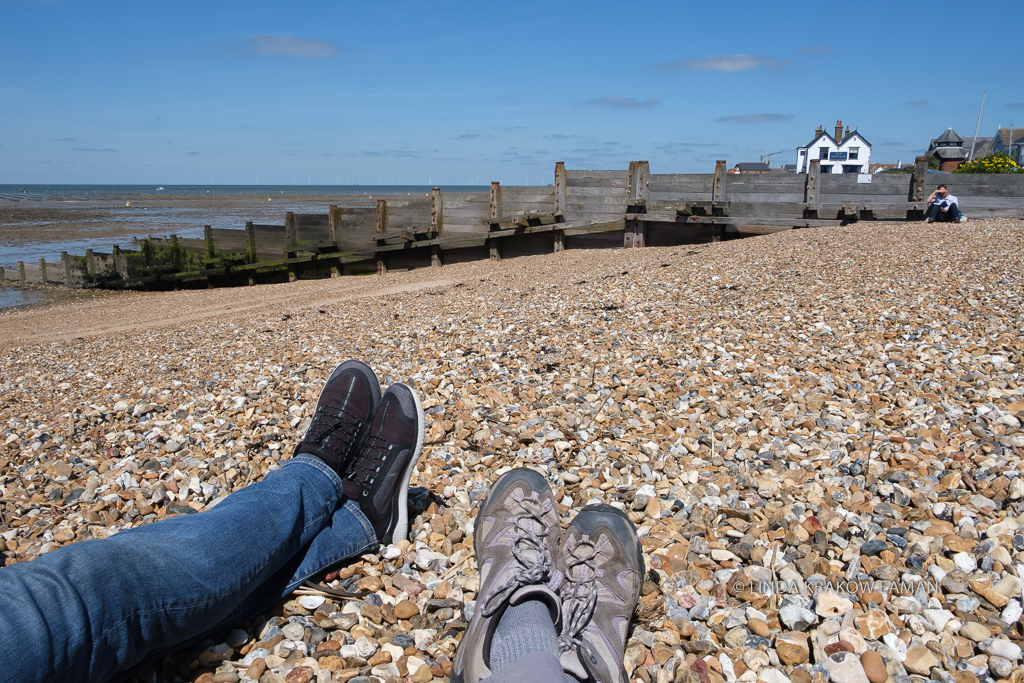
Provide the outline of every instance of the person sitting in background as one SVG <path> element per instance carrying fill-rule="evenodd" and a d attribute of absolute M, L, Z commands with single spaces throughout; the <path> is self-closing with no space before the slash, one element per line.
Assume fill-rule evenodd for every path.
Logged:
<path fill-rule="evenodd" d="M 927 201 L 930 205 L 926 221 L 928 224 L 936 221 L 943 222 L 959 222 L 960 216 L 957 197 L 950 194 L 946 185 L 942 184 L 930 195 Z"/>

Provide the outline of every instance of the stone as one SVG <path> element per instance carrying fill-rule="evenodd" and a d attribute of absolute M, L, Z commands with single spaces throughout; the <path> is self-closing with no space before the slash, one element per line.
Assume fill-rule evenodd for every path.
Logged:
<path fill-rule="evenodd" d="M 871 683 L 885 683 L 889 676 L 889 674 L 882 657 L 877 651 L 869 650 L 861 655 L 860 662 L 866 676 Z"/>
<path fill-rule="evenodd" d="M 849 652 L 841 652 L 827 658 L 823 664 L 828 672 L 830 680 L 834 683 L 870 683 L 862 666 L 858 656 Z"/>
<path fill-rule="evenodd" d="M 400 619 L 410 619 L 415 616 L 419 615 L 420 611 L 416 604 L 411 601 L 405 600 L 398 603 L 395 607 L 395 616 Z"/>
<path fill-rule="evenodd" d="M 1015 669 L 1014 663 L 1000 656 L 993 655 L 988 658 L 988 668 L 992 675 L 997 679 L 1002 679 L 1009 678 L 1013 673 Z"/>
<path fill-rule="evenodd" d="M 860 554 L 868 556 L 877 556 L 884 551 L 888 549 L 888 545 L 885 541 L 879 540 L 868 540 L 860 548 Z"/>
<path fill-rule="evenodd" d="M 792 633 L 783 633 L 776 636 L 775 649 L 779 658 L 782 662 L 790 666 L 802 664 L 808 661 L 809 657 L 809 651 L 806 634 Z"/>
<path fill-rule="evenodd" d="M 960 636 L 967 638 L 977 643 L 979 643 L 991 637 L 991 633 L 989 629 L 980 623 L 969 621 L 964 623 L 958 632 Z"/>
<path fill-rule="evenodd" d="M 854 605 L 853 601 L 839 595 L 833 591 L 829 590 L 819 592 L 815 598 L 815 611 L 820 617 L 825 618 L 840 616 L 844 615 L 852 609 Z"/>
<path fill-rule="evenodd" d="M 874 609 L 854 618 L 854 622 L 861 636 L 870 640 L 877 640 L 891 631 L 890 623 L 888 618 L 882 610 Z"/>
<path fill-rule="evenodd" d="M 1022 648 L 1011 641 L 1000 638 L 990 638 L 979 643 L 978 648 L 982 651 L 990 655 L 998 656 L 1011 661 L 1016 661 L 1021 659 L 1022 655 Z"/>
<path fill-rule="evenodd" d="M 811 625 L 817 621 L 816 615 L 809 610 L 791 602 L 779 610 L 779 619 L 790 629 L 796 631 L 804 631 Z"/>
<path fill-rule="evenodd" d="M 977 569 L 977 564 L 973 557 L 968 552 L 959 552 L 953 555 L 952 559 L 957 568 L 966 574 L 970 574 Z"/>
<path fill-rule="evenodd" d="M 939 665 L 939 661 L 933 653 L 926 647 L 918 642 L 909 646 L 907 651 L 907 655 L 904 665 L 908 671 L 922 675 L 928 675 L 932 668 Z"/>

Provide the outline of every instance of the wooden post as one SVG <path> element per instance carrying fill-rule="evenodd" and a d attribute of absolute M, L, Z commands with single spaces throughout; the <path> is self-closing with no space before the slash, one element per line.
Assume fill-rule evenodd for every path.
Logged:
<path fill-rule="evenodd" d="M 631 161 L 629 165 L 629 179 L 628 192 L 631 205 L 644 205 L 647 195 L 647 180 L 650 174 L 648 161 Z"/>
<path fill-rule="evenodd" d="M 150 240 L 148 238 L 141 240 L 140 245 L 144 264 L 148 269 L 152 264 L 152 253 Z"/>
<path fill-rule="evenodd" d="M 341 221 L 341 212 L 337 205 L 330 205 L 328 215 L 329 241 L 336 251 L 338 250 L 337 243 L 337 234 Z"/>
<path fill-rule="evenodd" d="M 910 195 L 910 201 L 915 202 L 919 202 L 924 200 L 925 189 L 925 182 L 928 169 L 928 158 L 925 156 L 917 156 L 915 160 L 915 167 L 911 182 Z"/>
<path fill-rule="evenodd" d="M 5 270 L 3 266 L 0 266 L 0 285 L 2 285 L 5 280 Z"/>
<path fill-rule="evenodd" d="M 436 187 L 432 189 L 431 204 L 431 226 L 433 231 L 439 234 L 443 233 L 443 200 L 440 188 Z"/>
<path fill-rule="evenodd" d="M 442 255 L 441 246 L 434 244 L 436 245 L 431 245 L 431 265 L 434 267 L 442 267 Z"/>
<path fill-rule="evenodd" d="M 492 222 L 496 222 L 501 215 L 501 190 L 500 183 L 495 181 L 491 183 L 490 192 L 490 218 Z"/>
<path fill-rule="evenodd" d="M 564 216 L 566 207 L 566 174 L 564 162 L 560 161 L 555 164 L 554 192 L 555 190 L 555 216 Z"/>
<path fill-rule="evenodd" d="M 804 200 L 806 203 L 813 204 L 818 202 L 818 189 L 820 181 L 821 169 L 819 159 L 810 159 L 805 185 L 805 196 Z"/>
<path fill-rule="evenodd" d="M 172 255 L 172 260 L 176 268 L 180 269 L 182 265 L 182 258 L 180 244 L 176 235 L 170 235 L 170 240 Z"/>
<path fill-rule="evenodd" d="M 488 241 L 490 260 L 495 261 L 501 261 L 501 238 L 489 238 Z"/>
<path fill-rule="evenodd" d="M 253 222 L 251 221 L 246 221 L 245 229 L 246 233 L 246 240 L 248 259 L 249 263 L 257 263 L 259 260 L 257 245 L 257 240 Z"/>
<path fill-rule="evenodd" d="M 382 252 L 377 254 L 377 275 L 385 275 L 387 272 L 387 256 L 386 252 Z"/>
<path fill-rule="evenodd" d="M 722 241 L 722 226 L 719 224 L 714 224 L 711 226 L 712 232 L 712 242 L 718 242 Z"/>
<path fill-rule="evenodd" d="M 723 201 L 725 194 L 726 164 L 726 160 L 717 160 L 716 165 L 713 186 L 712 201 Z"/>
<path fill-rule="evenodd" d="M 216 258 L 216 250 L 212 230 L 212 226 L 208 225 L 204 225 L 204 236 L 207 253 L 207 257 L 211 259 Z"/>
<path fill-rule="evenodd" d="M 39 262 L 40 280 L 43 285 L 48 284 L 47 270 L 47 266 L 45 258 L 40 258 Z"/>
<path fill-rule="evenodd" d="M 383 199 L 378 199 L 376 207 L 376 220 L 377 234 L 384 234 L 387 230 L 387 202 Z"/>
<path fill-rule="evenodd" d="M 71 259 L 67 251 L 61 251 L 61 260 L 64 276 L 64 286 L 70 287 L 72 283 L 71 278 Z"/>
<path fill-rule="evenodd" d="M 645 247 L 645 238 L 646 226 L 644 221 L 634 220 L 629 220 L 625 222 L 624 245 L 625 248 L 640 248 Z"/>
<path fill-rule="evenodd" d="M 122 253 L 118 245 L 114 245 L 112 251 L 112 257 L 114 261 L 114 267 L 116 272 L 123 278 L 127 278 L 127 258 Z"/>
<path fill-rule="evenodd" d="M 86 270 L 88 275 L 94 275 L 96 272 L 96 263 L 94 254 L 92 249 L 86 249 Z"/>
<path fill-rule="evenodd" d="M 23 261 L 18 261 L 17 263 L 20 283 L 24 285 L 27 281 L 25 265 Z"/>
<path fill-rule="evenodd" d="M 554 236 L 554 252 L 556 253 L 561 252 L 565 250 L 565 230 L 553 230 Z"/>
<path fill-rule="evenodd" d="M 295 217 L 294 212 L 290 211 L 286 213 L 285 225 L 286 231 L 286 250 L 293 251 L 293 247 L 297 245 L 298 238 L 297 233 L 297 223 Z"/>

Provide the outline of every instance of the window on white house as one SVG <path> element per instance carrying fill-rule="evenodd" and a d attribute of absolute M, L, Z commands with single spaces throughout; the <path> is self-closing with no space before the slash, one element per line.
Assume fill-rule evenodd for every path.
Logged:
<path fill-rule="evenodd" d="M 820 147 L 819 150 L 819 159 L 823 160 L 828 159 L 828 147 Z"/>
<path fill-rule="evenodd" d="M 849 147 L 849 154 L 848 159 L 859 159 L 859 147 Z"/>

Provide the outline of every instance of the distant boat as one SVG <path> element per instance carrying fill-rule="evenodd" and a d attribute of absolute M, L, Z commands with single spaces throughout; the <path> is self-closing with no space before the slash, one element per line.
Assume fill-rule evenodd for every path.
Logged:
<path fill-rule="evenodd" d="M 131 206 L 131 204 L 130 200 L 128 201 L 126 201 L 125 207 L 128 208 L 132 207 Z"/>
<path fill-rule="evenodd" d="M 163 191 L 165 188 L 161 186 L 156 188 L 156 191 Z"/>

